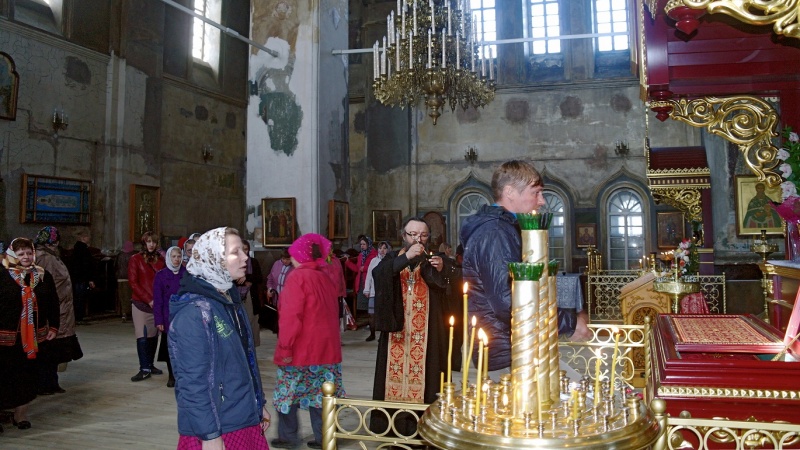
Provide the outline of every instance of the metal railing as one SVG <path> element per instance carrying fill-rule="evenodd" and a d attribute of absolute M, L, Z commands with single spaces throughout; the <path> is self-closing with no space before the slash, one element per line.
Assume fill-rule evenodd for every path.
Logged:
<path fill-rule="evenodd" d="M 620 300 L 620 290 L 626 285 L 639 278 L 641 273 L 630 271 L 602 271 L 596 274 L 588 274 L 587 279 L 587 307 L 590 321 L 613 322 L 621 323 L 625 320 L 622 315 Z M 706 299 L 710 313 L 727 314 L 726 288 L 725 273 L 721 275 L 702 275 L 697 277 L 701 287 L 701 291 Z"/>

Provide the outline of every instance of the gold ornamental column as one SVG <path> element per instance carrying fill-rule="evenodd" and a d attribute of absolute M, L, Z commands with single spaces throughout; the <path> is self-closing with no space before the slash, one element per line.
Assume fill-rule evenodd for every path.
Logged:
<path fill-rule="evenodd" d="M 539 327 L 540 281 L 544 268 L 544 264 L 516 263 L 509 263 L 509 269 L 513 278 L 512 286 L 511 305 L 512 320 L 511 329 L 511 373 L 513 390 L 512 411 L 514 417 L 521 418 L 528 414 L 538 413 L 539 401 L 537 384 L 542 387 L 541 380 L 536 378 L 536 366 L 540 349 L 540 341 L 547 337 Z M 542 393 L 542 399 L 547 397 Z"/>
<path fill-rule="evenodd" d="M 548 263 L 549 279 L 550 286 L 548 303 L 547 307 L 548 318 L 546 323 L 548 332 L 548 339 L 547 346 L 550 372 L 549 377 L 549 386 L 550 400 L 556 405 L 560 400 L 560 367 L 559 362 L 560 358 L 558 344 L 558 327 L 557 304 L 556 276 L 558 269 L 558 260 L 553 260 Z"/>

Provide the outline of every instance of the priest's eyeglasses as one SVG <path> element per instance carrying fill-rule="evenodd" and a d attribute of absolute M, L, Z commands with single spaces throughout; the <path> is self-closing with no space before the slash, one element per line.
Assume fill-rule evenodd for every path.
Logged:
<path fill-rule="evenodd" d="M 414 232 L 408 233 L 410 232 L 404 232 L 404 234 L 412 238 L 413 239 L 419 239 L 417 238 L 425 239 L 429 237 L 431 235 L 428 233 L 418 233 Z"/>

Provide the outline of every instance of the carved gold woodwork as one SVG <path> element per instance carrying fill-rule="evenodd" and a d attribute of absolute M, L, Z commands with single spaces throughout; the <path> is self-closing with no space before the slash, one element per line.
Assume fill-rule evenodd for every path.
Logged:
<path fill-rule="evenodd" d="M 764 181 L 770 186 L 778 186 L 782 182 L 781 175 L 774 171 L 780 162 L 776 158 L 778 149 L 772 144 L 771 139 L 778 136 L 776 129 L 779 118 L 777 113 L 771 105 L 762 99 L 754 96 L 731 96 L 726 98 L 708 97 L 691 100 L 684 99 L 667 101 L 673 108 L 669 115 L 672 119 L 677 120 L 698 128 L 705 128 L 710 133 L 721 137 L 737 145 L 751 171 L 758 176 L 759 181 Z"/>
<path fill-rule="evenodd" d="M 683 213 L 688 221 L 695 222 L 702 222 L 702 210 L 700 188 L 671 187 L 650 186 L 651 192 L 654 199 L 657 203 L 663 203 L 671 206 L 677 209 Z"/>
<path fill-rule="evenodd" d="M 773 25 L 773 30 L 776 34 L 794 38 L 800 38 L 800 0 L 774 0 L 758 1 L 736 0 L 670 0 L 665 7 L 665 11 L 669 16 L 671 11 L 682 6 L 697 10 L 705 10 L 711 14 L 717 13 L 727 15 L 747 24 L 759 26 Z M 649 0 L 648 5 L 656 2 Z M 655 8 L 651 8 L 652 15 Z"/>

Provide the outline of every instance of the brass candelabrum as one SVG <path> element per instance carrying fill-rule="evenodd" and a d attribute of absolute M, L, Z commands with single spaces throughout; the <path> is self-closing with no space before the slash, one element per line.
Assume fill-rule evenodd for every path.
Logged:
<path fill-rule="evenodd" d="M 419 422 L 418 431 L 425 440 L 441 449 L 538 449 L 553 448 L 594 449 L 600 448 L 629 449 L 648 448 L 659 437 L 661 429 L 654 413 L 636 397 L 628 397 L 625 382 L 613 383 L 614 376 L 594 384 L 588 376 L 573 381 L 560 369 L 555 275 L 558 269 L 557 261 L 548 262 L 548 233 L 549 221 L 546 214 L 519 215 L 518 219 L 522 230 L 522 262 L 508 264 L 512 275 L 511 312 L 511 372 L 493 381 L 478 363 L 476 382 L 458 393 L 453 383 L 445 383 L 440 398 L 426 410 Z"/>
<path fill-rule="evenodd" d="M 373 85 L 375 98 L 386 106 L 415 106 L 420 98 L 424 99 L 428 113 L 435 126 L 444 106 L 448 103 L 452 111 L 459 105 L 463 108 L 484 106 L 493 100 L 496 86 L 493 67 L 494 61 L 491 54 L 486 59 L 483 44 L 478 42 L 470 10 L 466 1 L 444 0 L 415 1 L 401 0 L 387 18 L 387 32 L 381 43 L 376 42 L 373 47 Z"/>
<path fill-rule="evenodd" d="M 778 246 L 775 244 L 768 244 L 766 230 L 761 230 L 760 240 L 758 242 L 754 241 L 749 250 L 761 256 L 761 262 L 759 262 L 759 267 L 762 272 L 762 278 L 761 282 L 764 298 L 764 321 L 769 324 L 769 296 L 772 289 L 772 280 L 769 279 L 769 271 L 767 268 L 767 257 L 778 250 Z"/>

